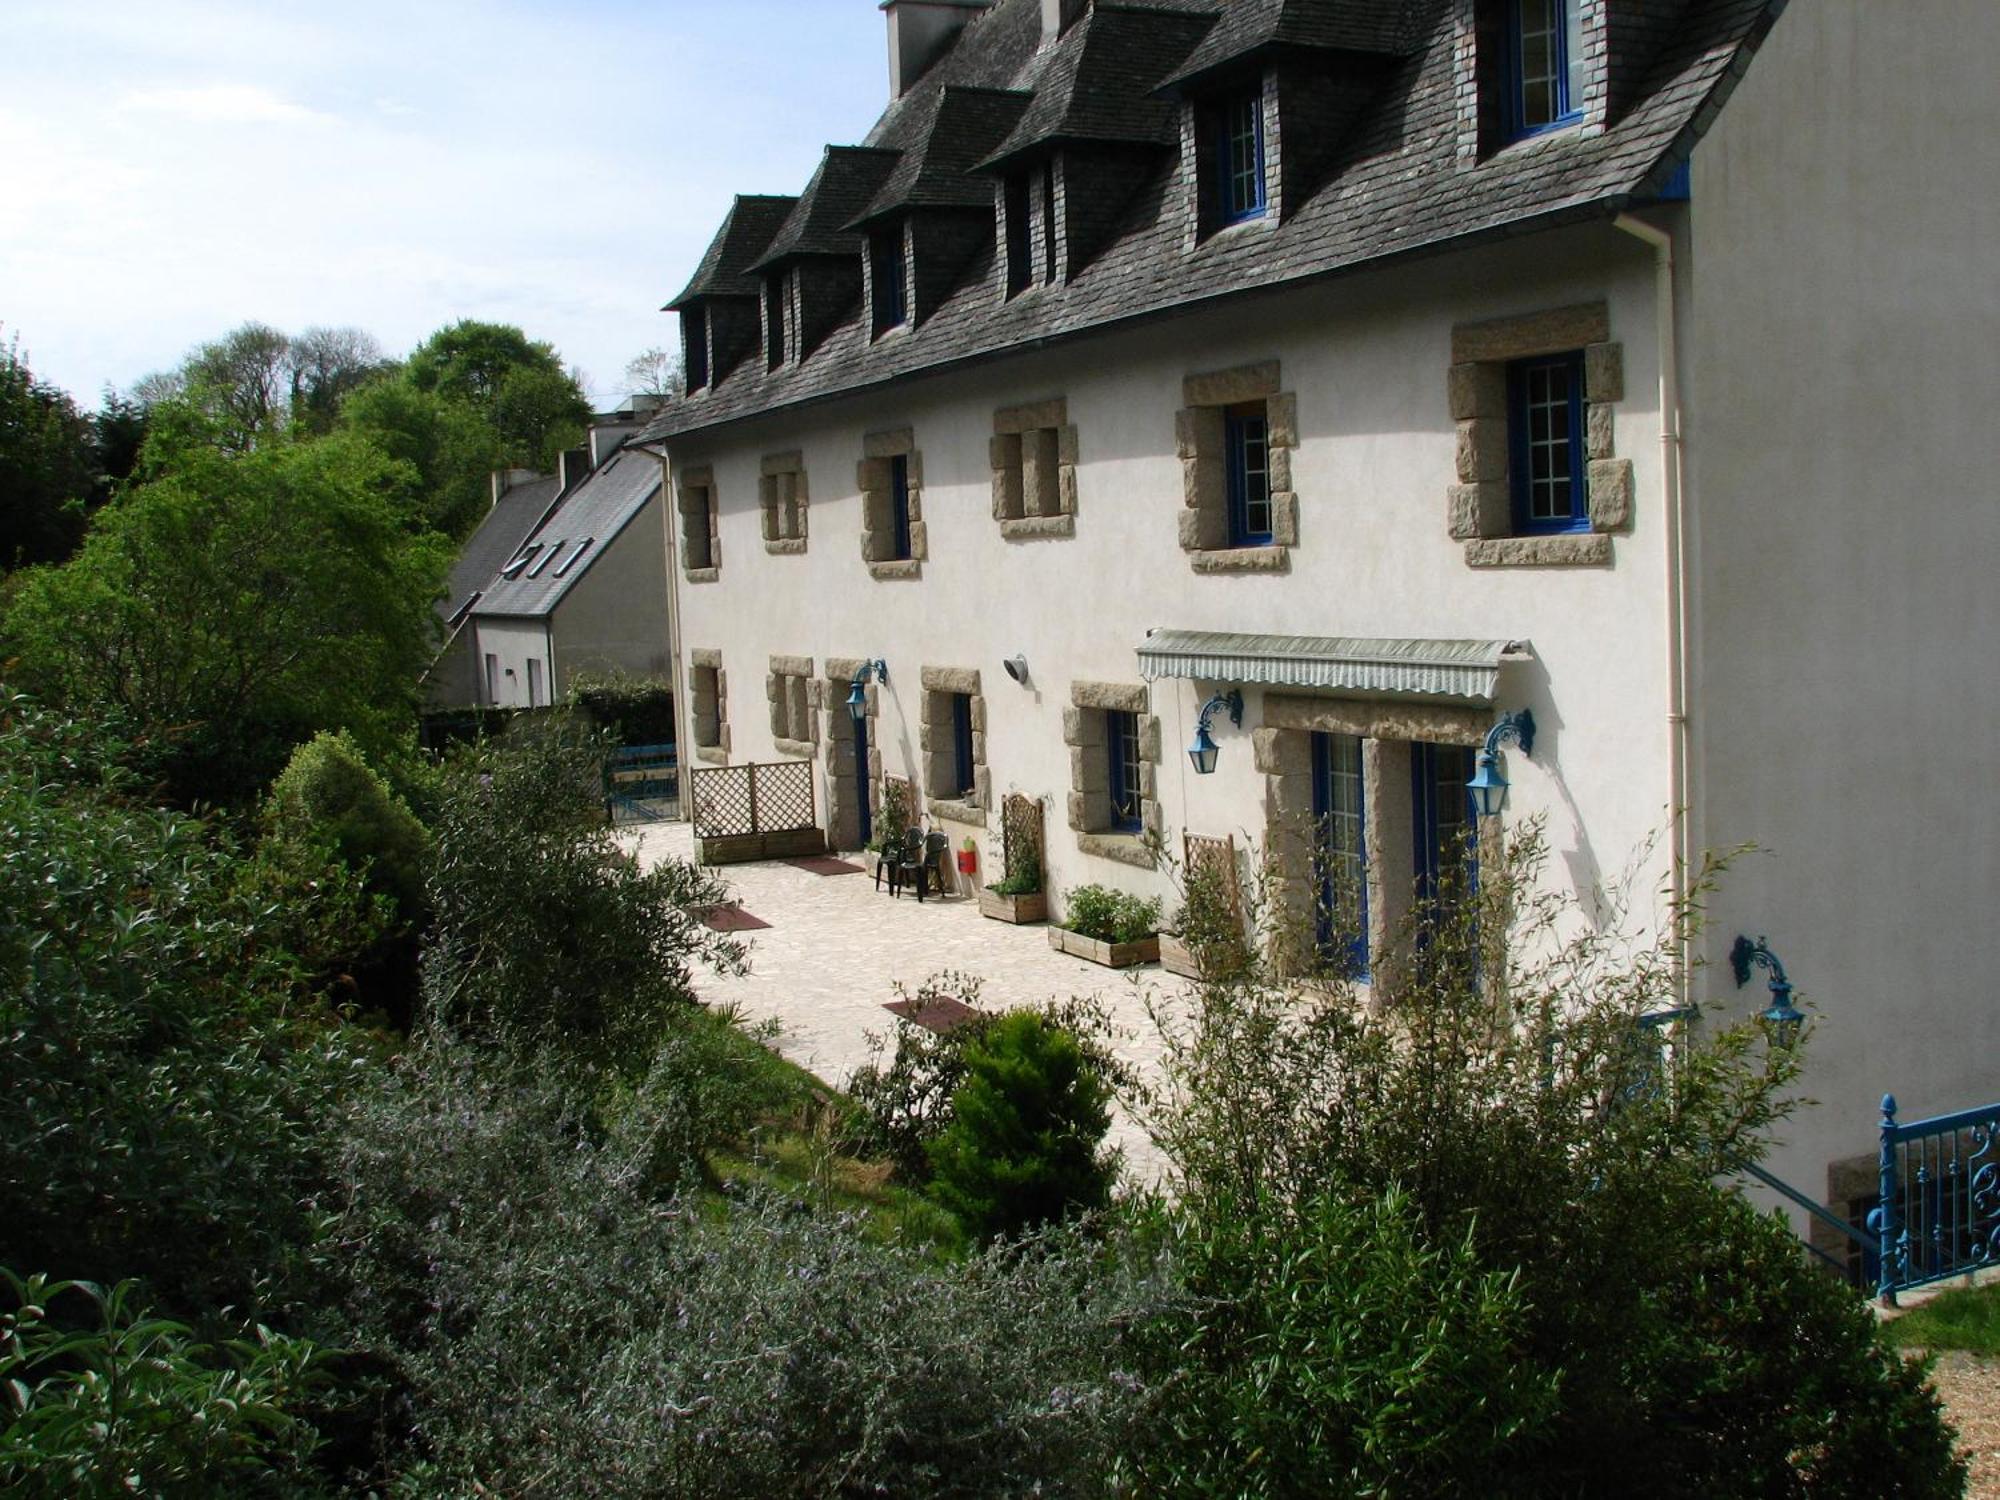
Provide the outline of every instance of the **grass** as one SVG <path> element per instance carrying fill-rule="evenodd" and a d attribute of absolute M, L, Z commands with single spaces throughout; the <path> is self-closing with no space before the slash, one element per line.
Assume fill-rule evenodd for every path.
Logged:
<path fill-rule="evenodd" d="M 1944 1292 L 1886 1324 L 1886 1332 L 1894 1343 L 1937 1351 L 1960 1350 L 1987 1357 L 2000 1356 L 2000 1283 L 1981 1287 Z"/>

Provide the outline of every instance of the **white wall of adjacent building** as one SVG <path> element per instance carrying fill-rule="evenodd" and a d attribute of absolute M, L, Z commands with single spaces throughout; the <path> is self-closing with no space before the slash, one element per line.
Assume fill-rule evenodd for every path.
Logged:
<path fill-rule="evenodd" d="M 1991 412 L 2000 388 L 2000 89 L 2000 8 L 1981 0 L 1889 7 L 1870 0 L 1821 0 L 1788 8 L 1694 158 L 1686 450 L 1697 577 L 1695 777 L 1701 841 L 1717 848 L 1754 840 L 1763 852 L 1739 862 L 1713 905 L 1711 990 L 1730 990 L 1722 955 L 1737 932 L 1766 937 L 1818 1011 L 1804 1091 L 1818 1102 L 1795 1121 L 1774 1166 L 1804 1190 L 1824 1193 L 1828 1158 L 1873 1158 L 1879 1097 L 1894 1091 L 1908 1119 L 2000 1099 L 2000 1021 L 1991 930 L 2000 895 L 2000 698 L 1991 664 L 2000 650 L 2000 518 Z"/>
<path fill-rule="evenodd" d="M 474 659 L 478 677 L 481 706 L 504 708 L 538 707 L 549 703 L 550 638 L 547 624 L 539 619 L 508 619 L 496 617 L 474 617 Z M 531 683 L 539 686 L 531 702 Z"/>

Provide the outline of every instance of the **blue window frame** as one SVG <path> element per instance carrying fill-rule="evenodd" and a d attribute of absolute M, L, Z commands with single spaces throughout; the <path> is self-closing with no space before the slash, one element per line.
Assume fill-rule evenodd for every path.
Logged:
<path fill-rule="evenodd" d="M 1221 101 L 1213 117 L 1217 214 L 1221 225 L 1234 224 L 1264 215 L 1267 206 L 1264 167 L 1264 142 L 1261 87 L 1255 87 Z"/>
<path fill-rule="evenodd" d="M 1523 136 L 1572 125 L 1580 119 L 1583 101 L 1581 16 L 1582 0 L 1509 0 L 1509 119 L 1512 135 Z"/>
<path fill-rule="evenodd" d="M 1413 857 L 1419 906 L 1434 918 L 1442 916 L 1445 903 L 1465 900 L 1477 887 L 1477 828 L 1467 783 L 1475 772 L 1476 758 L 1473 748 L 1418 742 L 1411 746 Z"/>
<path fill-rule="evenodd" d="M 972 707 L 971 695 L 952 694 L 953 758 L 955 785 L 952 795 L 962 797 L 974 790 L 975 778 Z"/>
<path fill-rule="evenodd" d="M 1516 531 L 1524 534 L 1587 530 L 1590 525 L 1585 467 L 1582 355 L 1569 354 L 1555 357 L 1520 361 L 1508 366 L 1509 399 L 1510 481 Z"/>
<path fill-rule="evenodd" d="M 1117 831 L 1139 833 L 1143 825 L 1141 786 L 1142 782 L 1137 715 L 1131 712 L 1107 710 L 1105 714 L 1111 827 Z"/>
<path fill-rule="evenodd" d="M 1365 826 L 1366 814 L 1361 741 L 1358 736 L 1316 732 L 1311 737 L 1317 895 L 1314 938 L 1322 958 L 1355 979 L 1366 978 L 1369 972 Z"/>
<path fill-rule="evenodd" d="M 907 261 L 903 231 L 900 224 L 870 237 L 873 307 L 873 330 L 877 335 L 906 323 L 908 318 Z"/>
<path fill-rule="evenodd" d="M 1225 482 L 1231 546 L 1269 545 L 1273 539 L 1267 412 L 1263 403 L 1249 403 L 1224 409 L 1225 454 Z"/>
<path fill-rule="evenodd" d="M 891 559 L 908 559 L 911 555 L 909 484 L 907 455 L 897 454 L 890 459 L 891 543 Z"/>

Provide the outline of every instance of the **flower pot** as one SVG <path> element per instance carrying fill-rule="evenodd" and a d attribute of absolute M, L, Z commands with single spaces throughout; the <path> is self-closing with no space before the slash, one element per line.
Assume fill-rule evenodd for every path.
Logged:
<path fill-rule="evenodd" d="M 1129 943 L 1107 943 L 1058 927 L 1050 927 L 1048 933 L 1051 948 L 1110 968 L 1125 968 L 1159 960 L 1160 946 L 1157 935 Z"/>
<path fill-rule="evenodd" d="M 1015 895 L 1004 894 L 993 891 L 990 887 L 982 887 L 978 893 L 979 908 L 982 916 L 1017 925 L 1042 922 L 1048 918 L 1047 893 L 1038 891 Z"/>

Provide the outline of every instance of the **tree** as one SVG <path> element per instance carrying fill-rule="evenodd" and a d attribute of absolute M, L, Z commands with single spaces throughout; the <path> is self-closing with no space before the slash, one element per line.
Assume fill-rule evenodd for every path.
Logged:
<path fill-rule="evenodd" d="M 632 394 L 654 396 L 666 400 L 678 399 L 684 391 L 683 359 L 679 352 L 655 346 L 643 351 L 628 362 L 623 371 L 624 378 Z"/>
<path fill-rule="evenodd" d="M 74 549 L 85 528 L 86 507 L 100 489 L 92 425 L 64 391 L 35 378 L 15 341 L 0 346 L 0 571 L 24 564 L 59 561 Z"/>
<path fill-rule="evenodd" d="M 561 452 L 580 441 L 592 412 L 576 379 L 564 370 L 552 345 L 530 339 L 517 327 L 464 319 L 433 334 L 410 355 L 404 370 L 413 387 L 465 403 L 483 415 L 502 438 L 507 462 L 546 470 L 552 468 Z"/>
<path fill-rule="evenodd" d="M 394 744 L 414 711 L 416 682 L 436 646 L 435 600 L 449 559 L 442 538 L 411 534 L 405 520 L 417 476 L 353 435 L 338 435 L 308 443 L 272 445 L 236 457 L 196 445 L 179 450 L 172 474 L 143 485 L 100 515 L 81 552 L 66 565 L 28 575 L 5 621 L 25 678 L 51 699 L 76 708 L 116 710 L 126 716 L 177 797 L 243 805 L 257 795 L 296 745 L 321 729 L 348 728 L 366 749 Z"/>
<path fill-rule="evenodd" d="M 243 324 L 217 341 L 199 346 L 185 361 L 182 370 L 183 398 L 195 404 L 216 423 L 224 447 L 242 451 L 283 429 L 290 419 L 291 339 L 280 330 L 254 321 Z"/>
<path fill-rule="evenodd" d="M 314 327 L 307 329 L 292 339 L 289 353 L 290 409 L 293 421 L 315 436 L 330 432 L 347 397 L 390 366 L 374 336 L 356 327 Z"/>
<path fill-rule="evenodd" d="M 456 539 L 465 537 L 485 515 L 490 503 L 490 472 L 507 462 L 506 442 L 474 406 L 417 387 L 402 375 L 375 378 L 352 393 L 341 408 L 342 427 L 366 439 L 387 455 L 411 466 L 418 476 L 412 522 Z"/>

